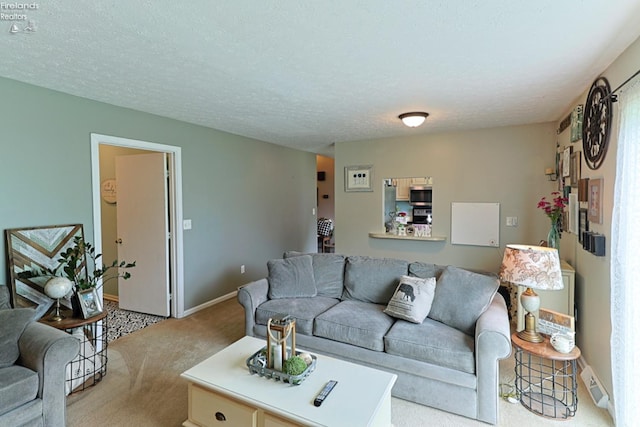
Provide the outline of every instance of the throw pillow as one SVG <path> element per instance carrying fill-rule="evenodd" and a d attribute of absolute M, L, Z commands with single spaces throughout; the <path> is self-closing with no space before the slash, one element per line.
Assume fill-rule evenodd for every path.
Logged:
<path fill-rule="evenodd" d="M 393 296 L 384 311 L 388 315 L 415 323 L 422 323 L 429 313 L 433 301 L 436 285 L 436 280 L 434 277 L 425 279 L 421 278 L 406 276 L 402 276 L 399 284 Z"/>
<path fill-rule="evenodd" d="M 0 368 L 8 367 L 14 365 L 20 354 L 18 344 L 19 339 L 27 325 L 34 321 L 35 314 L 35 310 L 28 308 L 20 308 L 16 309 L 10 309 L 0 310 Z"/>
<path fill-rule="evenodd" d="M 311 255 L 314 276 L 318 296 L 340 299 L 343 291 L 344 271 L 345 258 L 343 255 L 331 253 L 304 253 L 293 251 L 288 251 L 284 253 L 284 259 L 296 256 L 307 255 Z"/>
<path fill-rule="evenodd" d="M 498 277 L 476 273 L 452 266 L 447 266 L 437 282 L 434 298 L 429 317 L 440 322 L 457 329 L 469 335 L 473 336 L 475 332 L 475 325 L 478 318 L 489 306 L 499 286 Z"/>
<path fill-rule="evenodd" d="M 344 283 L 344 290 L 342 296 L 342 300 L 356 300 L 378 304 L 387 304 L 393 294 L 398 282 L 398 278 L 408 273 L 408 262 L 403 260 L 362 256 L 348 256 L 345 264 Z"/>
<path fill-rule="evenodd" d="M 313 271 L 312 260 L 311 256 L 306 255 L 284 259 L 268 260 L 268 278 L 269 286 L 268 297 L 271 299 L 286 298 L 309 297 L 314 297 L 317 293 Z"/>

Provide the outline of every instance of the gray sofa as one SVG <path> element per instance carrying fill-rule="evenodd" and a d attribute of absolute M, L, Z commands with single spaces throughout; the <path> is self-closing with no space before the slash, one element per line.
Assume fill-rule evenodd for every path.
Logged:
<path fill-rule="evenodd" d="M 265 338 L 267 319 L 279 314 L 289 314 L 296 319 L 296 342 L 301 348 L 394 373 L 399 377 L 392 391 L 393 396 L 492 424 L 498 423 L 499 382 L 499 360 L 508 357 L 511 352 L 509 321 L 504 299 L 497 291 L 499 284 L 496 276 L 477 273 L 454 267 L 384 258 L 287 252 L 283 259 L 268 261 L 269 277 L 243 285 L 238 292 L 238 300 L 245 310 L 246 335 Z M 393 304 L 424 311 L 416 318 L 394 313 Z M 420 286 L 407 290 L 401 283 L 411 283 L 417 277 Z"/>
<path fill-rule="evenodd" d="M 1 307 L 3 297 L 0 295 L 0 426 L 65 426 L 66 418 L 65 367 L 78 354 L 80 345 L 77 339 L 66 333 L 50 326 L 33 321 L 35 310 L 25 308 L 15 309 Z M 6 286 L 0 286 L 0 294 L 6 295 Z"/>

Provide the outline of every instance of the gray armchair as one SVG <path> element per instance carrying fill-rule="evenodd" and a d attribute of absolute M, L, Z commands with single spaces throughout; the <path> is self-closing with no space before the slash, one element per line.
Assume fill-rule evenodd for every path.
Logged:
<path fill-rule="evenodd" d="M 80 345 L 77 339 L 66 333 L 44 324 L 33 321 L 33 309 L 13 309 L 0 306 L 0 426 L 41 426 L 64 427 L 66 422 L 66 405 L 65 378 L 66 366 L 78 354 Z M 6 292 L 6 286 L 0 286 L 0 294 Z"/>

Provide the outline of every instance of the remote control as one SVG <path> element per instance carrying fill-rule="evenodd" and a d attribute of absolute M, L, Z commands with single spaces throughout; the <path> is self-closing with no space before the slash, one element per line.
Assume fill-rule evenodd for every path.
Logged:
<path fill-rule="evenodd" d="M 335 386 L 338 382 L 334 380 L 332 380 L 327 383 L 323 389 L 317 396 L 314 401 L 314 406 L 319 407 Z"/>

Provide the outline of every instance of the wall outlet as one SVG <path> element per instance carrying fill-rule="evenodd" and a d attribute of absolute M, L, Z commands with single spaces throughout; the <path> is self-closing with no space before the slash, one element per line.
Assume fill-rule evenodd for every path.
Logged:
<path fill-rule="evenodd" d="M 183 230 L 188 230 L 192 229 L 192 220 L 190 219 L 186 219 L 184 220 L 183 221 Z"/>
<path fill-rule="evenodd" d="M 245 273 L 245 265 L 241 265 L 240 268 L 240 273 L 243 274 Z"/>

